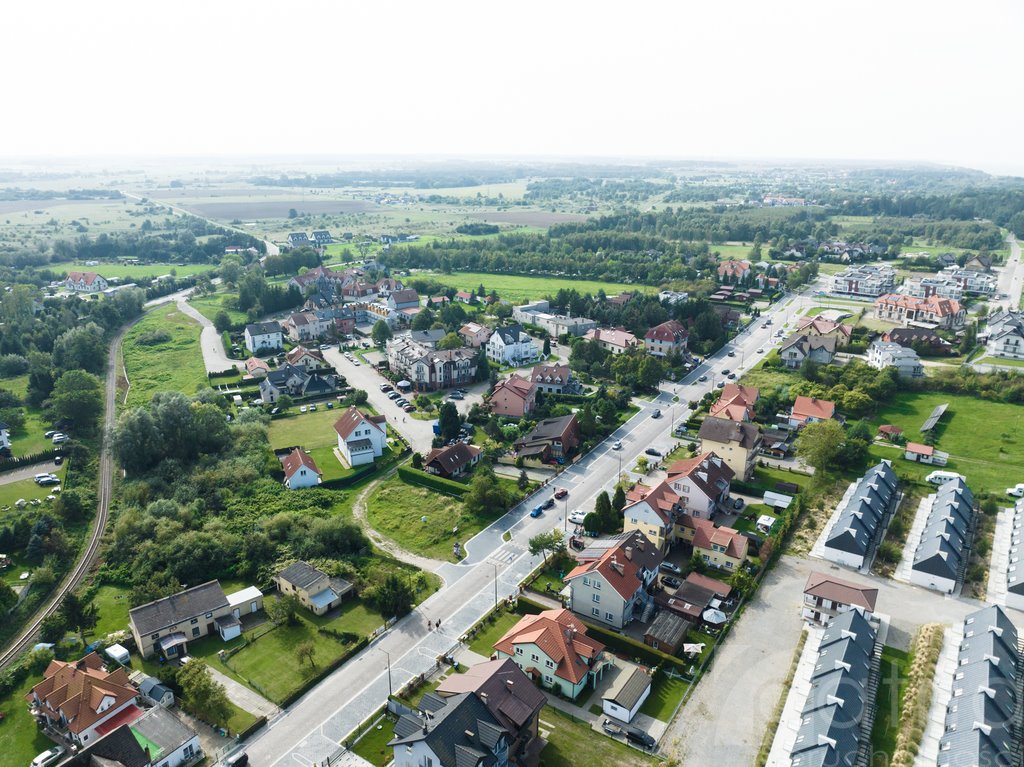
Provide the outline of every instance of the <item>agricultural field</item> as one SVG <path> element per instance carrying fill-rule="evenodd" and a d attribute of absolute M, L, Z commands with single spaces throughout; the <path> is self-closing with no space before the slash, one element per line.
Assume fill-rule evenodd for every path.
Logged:
<path fill-rule="evenodd" d="M 488 292 L 495 290 L 501 298 L 518 303 L 534 300 L 556 293 L 560 289 L 574 289 L 580 292 L 595 294 L 602 289 L 609 295 L 615 295 L 623 291 L 656 292 L 654 287 L 619 283 L 549 277 L 536 277 L 517 275 L 505 275 L 470 272 L 457 272 L 450 274 L 426 271 L 416 271 L 413 277 L 426 277 L 448 286 L 465 290 L 475 290 L 482 283 Z"/>
<path fill-rule="evenodd" d="M 147 403 L 157 391 L 177 391 L 190 395 L 208 381 L 199 342 L 200 327 L 194 320 L 180 312 L 176 305 L 172 303 L 153 308 L 126 335 L 123 346 L 123 357 L 129 383 L 126 406 L 136 407 Z"/>
<path fill-rule="evenodd" d="M 156 226 L 171 212 L 165 208 L 144 204 L 129 200 L 72 200 L 50 199 L 46 200 L 24 200 L 0 201 L 0 242 L 7 242 L 28 244 L 31 239 L 73 239 L 84 234 L 90 236 L 135 230 L 148 218 Z"/>
<path fill-rule="evenodd" d="M 62 262 L 53 264 L 49 267 L 55 271 L 90 271 L 95 272 L 107 279 L 117 279 L 123 281 L 128 281 L 145 278 L 152 278 L 167 275 L 182 277 L 207 273 L 217 268 L 217 264 L 194 264 L 190 263 L 182 264 L 156 263 L 132 265 L 118 262 L 101 262 L 97 265 L 88 266 L 83 263 Z"/>

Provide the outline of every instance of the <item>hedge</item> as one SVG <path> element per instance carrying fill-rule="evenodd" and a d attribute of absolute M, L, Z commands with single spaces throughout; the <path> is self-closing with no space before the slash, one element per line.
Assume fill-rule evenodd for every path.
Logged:
<path fill-rule="evenodd" d="M 260 716 L 256 721 L 242 732 L 237 734 L 237 740 L 242 742 L 267 725 L 267 718 L 264 716 Z"/>
<path fill-rule="evenodd" d="M 208 373 L 208 378 L 233 377 L 240 375 L 239 370 L 235 368 L 231 368 L 223 371 L 211 372 Z"/>
<path fill-rule="evenodd" d="M 37 453 L 16 457 L 0 459 L 0 471 L 11 469 L 24 465 L 29 465 L 46 461 L 52 460 L 56 453 L 53 449 L 41 451 Z"/>
<path fill-rule="evenodd" d="M 341 478 L 322 481 L 319 487 L 326 488 L 340 488 L 347 487 L 365 478 L 376 471 L 378 467 L 374 464 L 368 464 L 357 469 L 351 474 Z"/>
<path fill-rule="evenodd" d="M 418 485 L 450 495 L 454 495 L 460 497 L 467 492 L 468 487 L 457 482 L 450 480 L 419 470 L 404 466 L 400 466 L 397 471 L 401 479 L 410 484 Z"/>
<path fill-rule="evenodd" d="M 333 662 L 322 668 L 295 691 L 283 699 L 279 704 L 282 709 L 287 708 L 318 684 L 323 679 L 350 659 L 369 644 L 369 637 L 362 637 L 355 645 Z"/>

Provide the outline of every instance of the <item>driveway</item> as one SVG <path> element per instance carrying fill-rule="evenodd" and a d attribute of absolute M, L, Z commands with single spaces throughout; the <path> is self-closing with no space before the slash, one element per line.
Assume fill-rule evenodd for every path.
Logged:
<path fill-rule="evenodd" d="M 212 666 L 208 665 L 210 673 L 214 680 L 222 684 L 225 688 L 228 699 L 238 707 L 256 716 L 263 716 L 269 719 L 280 712 L 280 707 L 224 674 Z"/>
<path fill-rule="evenodd" d="M 27 479 L 32 479 L 37 473 L 55 473 L 60 469 L 52 460 L 44 462 L 32 464 L 24 467 L 5 472 L 0 475 L 0 486 Z"/>
<path fill-rule="evenodd" d="M 179 297 L 176 301 L 177 306 L 183 313 L 196 320 L 201 326 L 200 342 L 205 366 L 208 373 L 222 372 L 234 368 L 242 369 L 243 363 L 230 359 L 225 352 L 221 335 L 214 327 L 212 322 L 196 309 L 190 305 L 184 297 Z"/>

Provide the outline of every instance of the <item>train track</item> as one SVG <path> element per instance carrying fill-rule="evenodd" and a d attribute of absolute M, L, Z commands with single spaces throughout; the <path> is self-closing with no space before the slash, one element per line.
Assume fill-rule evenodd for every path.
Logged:
<path fill-rule="evenodd" d="M 109 516 L 109 508 L 112 495 L 113 473 L 112 439 L 117 410 L 117 383 L 121 345 L 126 332 L 141 317 L 121 327 L 112 340 L 108 354 L 105 390 L 105 409 L 99 471 L 97 511 L 88 543 L 74 567 L 50 598 L 18 636 L 0 655 L 0 670 L 11 664 L 33 641 L 43 620 L 57 611 L 64 597 L 79 585 L 92 568 L 98 555 L 101 541 Z"/>

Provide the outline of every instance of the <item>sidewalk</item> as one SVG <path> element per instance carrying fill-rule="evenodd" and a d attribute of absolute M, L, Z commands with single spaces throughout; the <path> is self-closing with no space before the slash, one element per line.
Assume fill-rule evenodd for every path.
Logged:
<path fill-rule="evenodd" d="M 208 665 L 210 673 L 214 680 L 222 684 L 225 688 L 228 699 L 238 707 L 256 716 L 263 716 L 269 719 L 281 712 L 280 708 L 275 704 L 259 695 L 243 685 L 227 676 L 214 667 Z"/>

